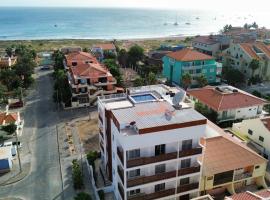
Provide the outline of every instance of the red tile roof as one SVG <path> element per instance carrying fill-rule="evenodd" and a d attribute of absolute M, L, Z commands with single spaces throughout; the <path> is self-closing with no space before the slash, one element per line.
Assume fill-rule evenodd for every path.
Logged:
<path fill-rule="evenodd" d="M 98 44 L 94 45 L 94 48 L 100 48 L 104 50 L 115 50 L 116 48 L 114 44 L 110 43 L 100 43 L 102 44 Z"/>
<path fill-rule="evenodd" d="M 263 105 L 267 103 L 268 102 L 264 100 L 245 92 L 235 88 L 228 86 L 227 88 L 235 89 L 238 91 L 236 92 L 222 92 L 218 91 L 215 87 L 209 86 L 205 86 L 207 87 L 196 89 L 192 89 L 187 92 L 189 95 L 194 97 L 204 104 L 216 111 L 220 111 L 233 109 L 249 107 L 252 106 Z"/>
<path fill-rule="evenodd" d="M 256 42 L 254 43 L 241 43 L 240 45 L 242 48 L 251 58 L 260 60 L 261 59 L 256 53 L 254 49 L 255 48 L 259 49 L 260 50 L 269 58 L 270 58 L 270 50 L 264 43 L 260 42 Z"/>
<path fill-rule="evenodd" d="M 9 113 L 11 114 L 4 113 L 0 113 L 0 125 L 3 125 L 4 121 L 6 125 L 7 124 L 14 123 L 17 121 L 18 117 L 19 116 L 15 113 Z"/>
<path fill-rule="evenodd" d="M 205 44 L 211 44 L 209 45 L 214 44 L 219 43 L 216 41 L 212 38 L 210 37 L 212 36 L 197 36 L 199 37 L 195 37 L 193 40 L 193 42 L 197 42 Z"/>
<path fill-rule="evenodd" d="M 230 199 L 235 200 L 260 200 L 262 199 L 249 192 L 243 192 L 245 193 L 241 193 L 230 196 Z"/>
<path fill-rule="evenodd" d="M 264 198 L 270 198 L 270 190 L 268 189 L 264 190 L 262 190 L 255 193 L 256 194 L 261 197 Z"/>
<path fill-rule="evenodd" d="M 262 118 L 261 120 L 266 128 L 270 131 L 270 118 L 268 117 L 266 118 Z"/>
<path fill-rule="evenodd" d="M 169 57 L 179 61 L 188 61 L 205 60 L 210 60 L 214 59 L 213 57 L 199 52 L 194 50 L 188 49 L 190 48 L 186 48 L 179 51 L 173 52 L 172 52 L 166 55 Z"/>
<path fill-rule="evenodd" d="M 107 76 L 111 76 L 110 72 L 104 67 L 99 64 L 95 64 L 89 63 L 91 64 L 82 64 L 72 67 L 70 67 L 71 74 L 74 76 L 77 76 L 89 78 L 95 78 Z"/>
<path fill-rule="evenodd" d="M 67 64 L 68 66 L 72 66 L 72 62 L 76 61 L 78 64 L 82 63 L 86 63 L 84 62 L 89 61 L 93 63 L 98 63 L 97 59 L 91 54 L 86 52 L 73 52 L 66 55 Z"/>
<path fill-rule="evenodd" d="M 263 158 L 255 152 L 253 151 L 243 144 L 226 135 L 224 133 L 220 136 L 203 139 L 202 143 L 205 148 L 203 155 L 203 172 L 204 176 L 211 176 L 220 173 L 246 167 L 262 164 L 267 162 L 267 160 Z"/>

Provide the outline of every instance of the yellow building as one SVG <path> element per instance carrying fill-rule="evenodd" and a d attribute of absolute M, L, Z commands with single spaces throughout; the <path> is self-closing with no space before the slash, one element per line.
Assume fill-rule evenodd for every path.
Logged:
<path fill-rule="evenodd" d="M 223 134 L 220 136 L 210 138 L 206 138 L 202 139 L 201 143 L 204 147 L 204 151 L 201 160 L 203 164 L 202 174 L 200 184 L 200 190 L 202 194 L 209 194 L 214 196 L 223 193 L 227 190 L 229 193 L 234 194 L 240 189 L 248 185 L 252 185 L 253 184 L 257 186 L 266 188 L 267 186 L 264 179 L 267 164 L 267 160 L 260 156 L 243 144 L 239 143 L 229 136 Z"/>
<path fill-rule="evenodd" d="M 237 123 L 233 124 L 233 128 L 232 126 L 233 131 L 237 132 L 249 138 L 250 139 L 252 144 L 257 148 L 264 157 L 269 159 L 270 157 L 270 117 L 265 117 L 267 118 L 259 118 L 244 120 L 240 123 Z"/>

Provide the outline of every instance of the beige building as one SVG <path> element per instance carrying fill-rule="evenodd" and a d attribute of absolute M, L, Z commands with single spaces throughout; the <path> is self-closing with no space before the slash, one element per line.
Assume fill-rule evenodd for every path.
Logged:
<path fill-rule="evenodd" d="M 269 147 L 270 141 L 270 118 L 268 117 L 266 118 L 258 118 L 246 120 L 244 120 L 240 123 L 237 123 L 233 124 L 233 131 L 235 131 L 247 137 L 251 140 L 251 142 L 260 152 L 264 157 L 269 159 L 270 157 L 270 145 Z"/>
<path fill-rule="evenodd" d="M 252 71 L 249 66 L 249 63 L 254 59 L 259 60 L 260 62 L 260 68 L 256 70 L 255 69 L 254 75 L 258 75 L 264 80 L 269 80 L 270 78 L 270 50 L 264 43 L 260 42 L 256 42 L 252 43 L 231 43 L 228 49 L 224 50 L 223 53 L 223 58 L 224 62 L 230 62 L 230 65 L 235 68 L 239 70 L 249 79 L 252 75 Z"/>

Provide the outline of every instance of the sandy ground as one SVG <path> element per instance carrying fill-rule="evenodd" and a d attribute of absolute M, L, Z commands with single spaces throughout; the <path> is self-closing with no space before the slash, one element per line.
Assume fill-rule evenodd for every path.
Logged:
<path fill-rule="evenodd" d="M 96 112 L 94 115 L 92 112 L 91 116 L 91 120 L 89 120 L 89 116 L 80 120 L 77 120 L 76 124 L 79 135 L 84 147 L 85 151 L 85 152 L 94 151 L 99 151 L 99 133 L 98 122 L 98 118 Z"/>

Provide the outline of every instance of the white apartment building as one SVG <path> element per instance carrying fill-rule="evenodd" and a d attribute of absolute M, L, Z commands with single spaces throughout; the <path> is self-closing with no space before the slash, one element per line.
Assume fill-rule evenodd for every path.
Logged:
<path fill-rule="evenodd" d="M 200 181 L 201 175 L 201 164 L 198 159 L 202 154 L 203 149 L 200 143 L 200 138 L 205 137 L 207 123 L 207 119 L 182 101 L 179 107 L 172 105 L 172 97 L 176 91 L 169 88 L 163 85 L 157 85 L 130 89 L 127 94 L 118 94 L 99 97 L 98 105 L 100 136 L 100 144 L 102 159 L 109 178 L 112 182 L 116 199 L 122 200 L 161 199 L 191 199 L 199 196 Z"/>

